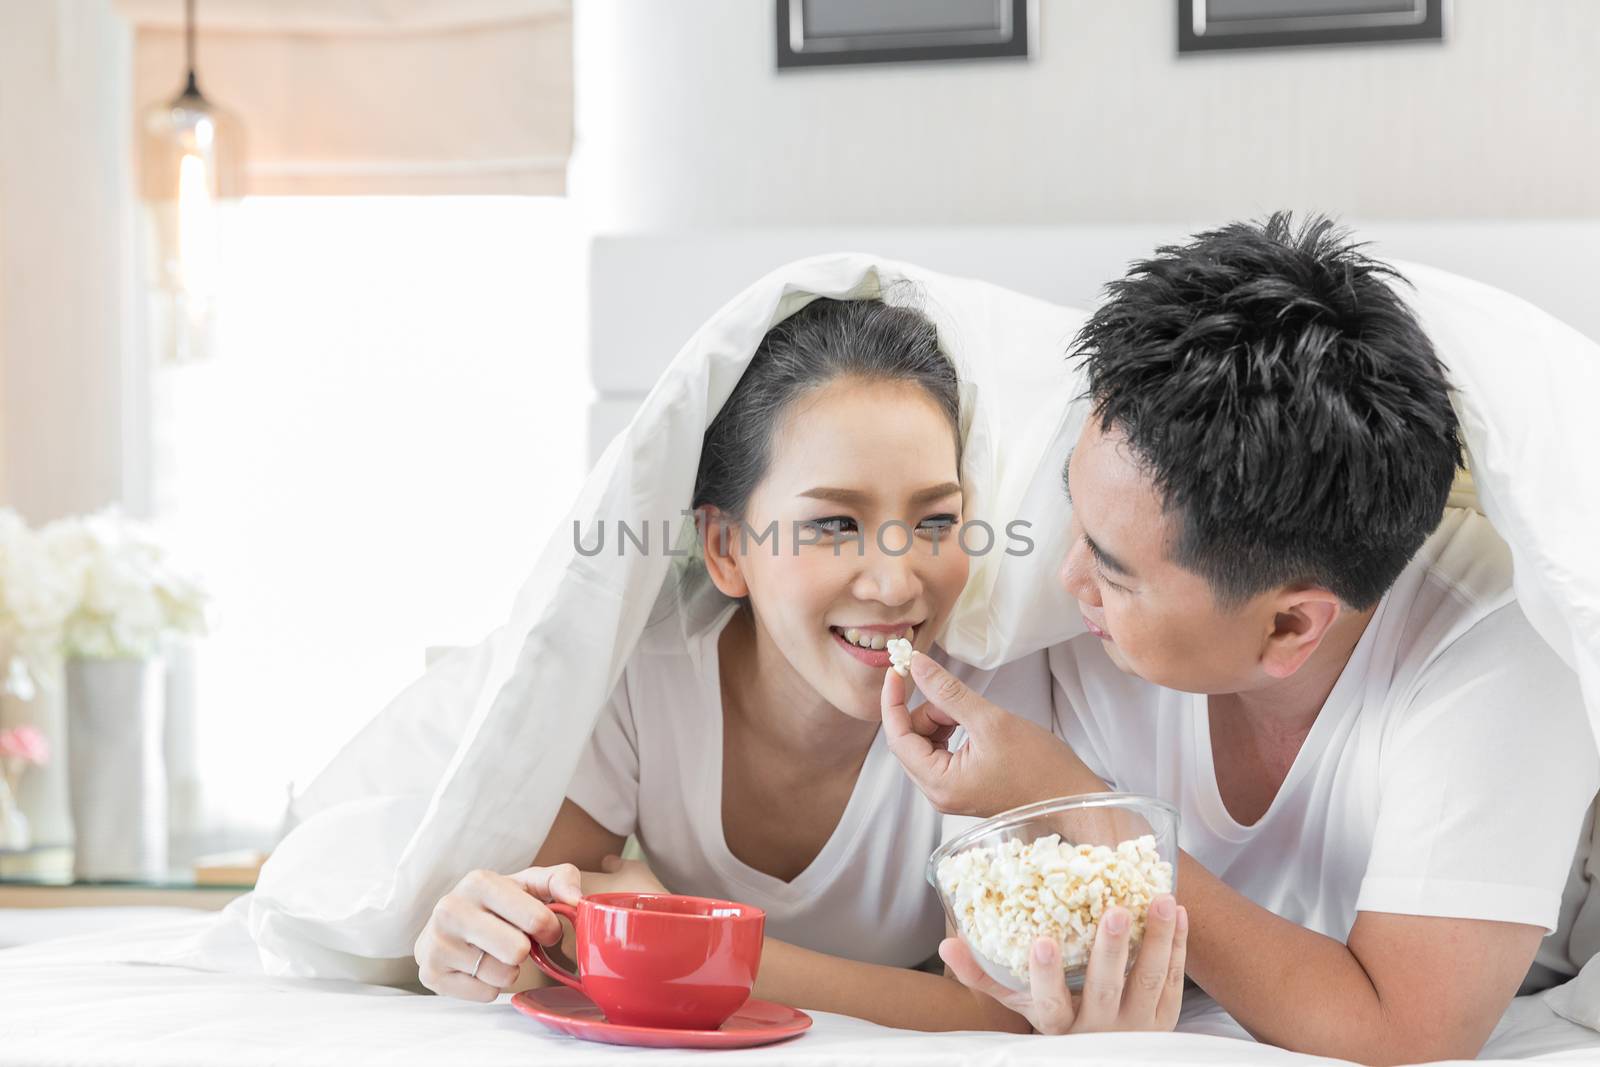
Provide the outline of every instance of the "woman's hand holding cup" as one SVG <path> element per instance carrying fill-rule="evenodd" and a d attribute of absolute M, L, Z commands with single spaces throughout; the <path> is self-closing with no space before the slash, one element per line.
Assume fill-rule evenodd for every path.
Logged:
<path fill-rule="evenodd" d="M 545 946 L 560 943 L 563 929 L 546 902 L 576 903 L 583 897 L 580 871 L 570 863 L 547 867 L 531 867 L 507 876 L 483 869 L 470 872 L 436 906 L 414 946 L 421 984 L 437 993 L 487 1003 L 517 983 L 523 962 L 530 958 L 532 939 Z"/>

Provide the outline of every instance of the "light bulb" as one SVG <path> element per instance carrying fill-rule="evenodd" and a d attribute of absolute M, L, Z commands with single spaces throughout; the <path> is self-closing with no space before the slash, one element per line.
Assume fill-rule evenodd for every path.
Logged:
<path fill-rule="evenodd" d="M 160 338 L 156 342 L 164 362 L 184 362 L 204 358 L 210 349 L 214 314 L 222 278 L 221 235 L 225 205 L 238 198 L 242 137 L 232 116 L 208 102 L 192 86 L 177 97 L 148 109 L 144 118 L 141 145 L 141 182 L 149 221 L 150 277 L 153 284 L 152 322 Z"/>
<path fill-rule="evenodd" d="M 213 192 L 210 168 L 201 156 L 185 152 L 179 166 L 178 211 L 178 270 L 181 286 L 190 296 L 203 299 L 215 295 L 218 272 L 217 202 Z"/>

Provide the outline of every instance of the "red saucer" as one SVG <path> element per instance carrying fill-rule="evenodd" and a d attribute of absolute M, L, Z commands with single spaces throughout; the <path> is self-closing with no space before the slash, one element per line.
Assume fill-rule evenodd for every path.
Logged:
<path fill-rule="evenodd" d="M 583 1039 L 620 1045 L 661 1048 L 741 1048 L 773 1043 L 797 1036 L 812 1025 L 812 1017 L 796 1009 L 755 998 L 748 1001 L 716 1030 L 678 1029 L 611 1024 L 589 998 L 566 986 L 552 986 L 518 992 L 510 1002 L 517 1010 L 552 1029 Z"/>

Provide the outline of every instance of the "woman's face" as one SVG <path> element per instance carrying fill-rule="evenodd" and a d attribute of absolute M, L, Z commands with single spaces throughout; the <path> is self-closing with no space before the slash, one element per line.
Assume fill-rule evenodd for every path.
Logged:
<path fill-rule="evenodd" d="M 751 602 L 759 642 L 768 642 L 825 701 L 854 719 L 879 720 L 879 696 L 890 657 L 883 647 L 890 637 L 908 637 L 919 651 L 928 651 L 966 582 L 969 562 L 955 538 L 963 513 L 955 436 L 948 418 L 924 388 L 914 383 L 840 379 L 795 401 L 774 433 L 771 466 L 748 503 L 743 527 L 725 527 L 731 563 Z M 718 579 L 725 592 L 741 593 Z"/>

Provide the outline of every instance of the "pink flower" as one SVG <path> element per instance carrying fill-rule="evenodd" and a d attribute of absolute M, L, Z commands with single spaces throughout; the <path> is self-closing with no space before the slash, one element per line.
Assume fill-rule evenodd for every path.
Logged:
<path fill-rule="evenodd" d="M 0 758 L 14 758 L 26 763 L 42 765 L 49 760 L 49 745 L 42 733 L 31 725 L 21 725 L 8 730 L 0 731 Z"/>

